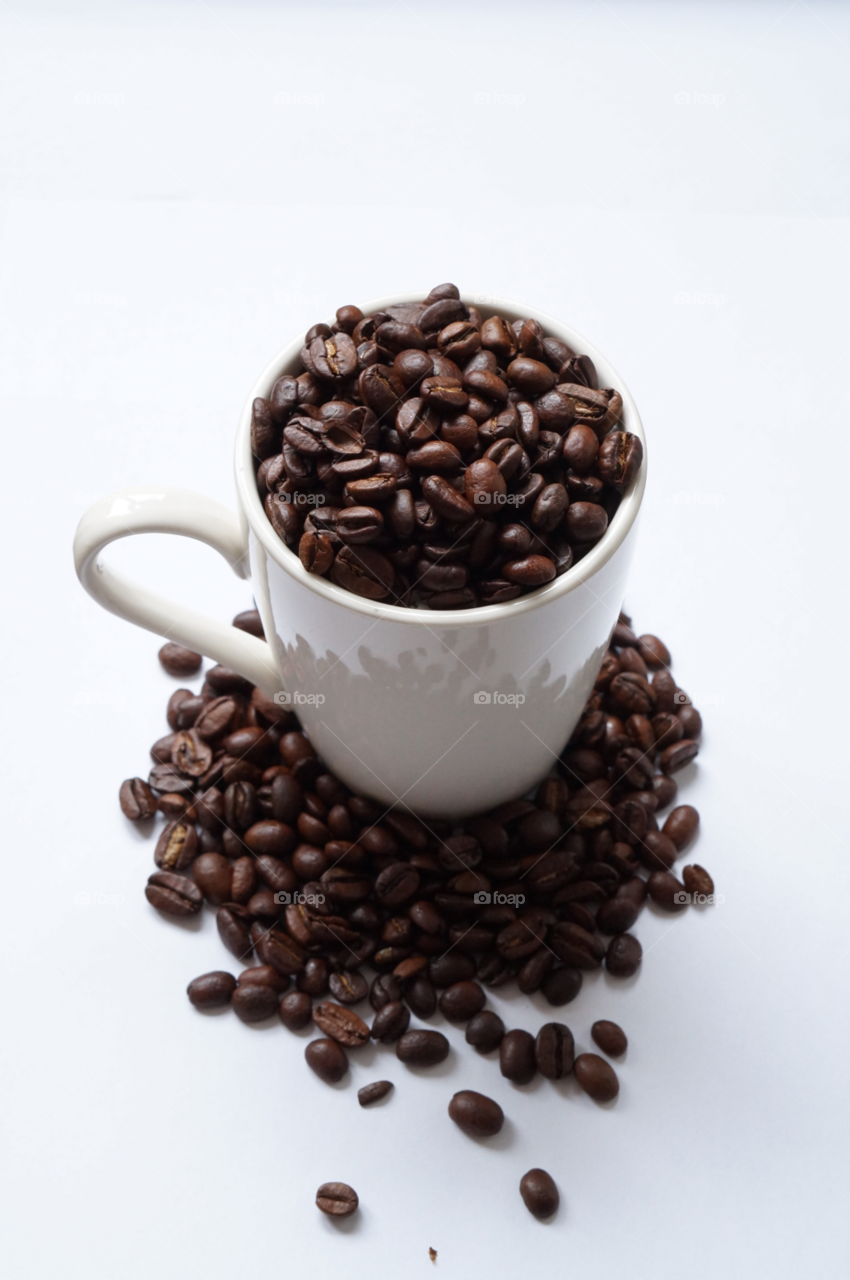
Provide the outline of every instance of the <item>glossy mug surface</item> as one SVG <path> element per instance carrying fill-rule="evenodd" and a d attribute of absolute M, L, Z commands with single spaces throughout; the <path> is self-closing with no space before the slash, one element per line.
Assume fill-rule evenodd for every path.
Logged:
<path fill-rule="evenodd" d="M 589 695 L 621 607 L 646 477 L 646 443 L 639 415 L 629 391 L 605 358 L 579 335 L 548 315 L 492 298 L 481 314 L 536 318 L 549 333 L 594 359 L 601 386 L 615 388 L 623 396 L 623 425 L 644 443 L 644 461 L 599 543 L 573 569 L 533 592 L 505 604 L 455 611 L 404 608 L 365 600 L 305 571 L 298 558 L 274 533 L 257 492 L 250 442 L 251 405 L 255 396 L 267 397 L 280 374 L 299 371 L 300 336 L 277 354 L 252 389 L 238 423 L 235 454 L 237 513 L 189 491 L 153 486 L 121 491 L 97 502 L 81 519 L 74 545 L 79 580 L 98 602 L 113 613 L 232 667 L 294 710 L 327 766 L 355 791 L 429 817 L 460 818 L 522 795 L 553 768 Z M 205 541 L 221 552 L 240 576 L 249 576 L 269 644 L 147 591 L 106 566 L 100 554 L 109 541 L 141 532 L 171 532 Z M 366 314 L 417 295 L 404 295 L 365 304 Z"/>

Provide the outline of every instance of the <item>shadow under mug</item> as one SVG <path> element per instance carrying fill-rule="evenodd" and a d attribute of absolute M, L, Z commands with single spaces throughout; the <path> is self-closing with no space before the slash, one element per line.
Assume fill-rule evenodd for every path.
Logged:
<path fill-rule="evenodd" d="M 94 504 L 81 519 L 73 546 L 81 584 L 106 610 L 230 667 L 294 710 L 325 764 L 356 792 L 427 817 L 453 819 L 471 815 L 520 796 L 552 770 L 588 699 L 620 610 L 646 478 L 646 442 L 639 414 L 630 393 L 608 361 L 576 332 L 546 314 L 493 297 L 477 307 L 483 315 L 537 319 L 548 333 L 594 360 L 601 386 L 617 389 L 623 400 L 623 426 L 642 440 L 645 458 L 602 538 L 573 568 L 543 587 L 508 603 L 463 610 L 405 608 L 366 600 L 304 570 L 298 557 L 274 534 L 257 491 L 250 441 L 251 406 L 255 397 L 267 397 L 280 374 L 300 371 L 301 336 L 279 351 L 253 387 L 238 422 L 235 457 L 237 513 L 191 491 L 151 485 L 118 491 Z M 147 532 L 168 532 L 201 540 L 220 552 L 239 576 L 250 579 L 268 643 L 150 592 L 102 563 L 102 549 L 119 538 Z M 366 314 L 418 296 L 408 294 L 367 303 Z"/>

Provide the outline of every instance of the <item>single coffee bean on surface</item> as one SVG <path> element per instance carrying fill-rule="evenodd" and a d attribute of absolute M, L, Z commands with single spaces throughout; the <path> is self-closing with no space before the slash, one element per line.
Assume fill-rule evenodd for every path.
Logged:
<path fill-rule="evenodd" d="M 168 674 L 180 678 L 193 675 L 200 669 L 202 662 L 202 655 L 176 643 L 168 642 L 159 649 L 159 661 Z"/>
<path fill-rule="evenodd" d="M 384 1098 L 393 1090 L 394 1086 L 392 1082 L 385 1080 L 376 1081 L 359 1089 L 358 1094 L 358 1101 L 361 1107 L 366 1107 Z"/>
<path fill-rule="evenodd" d="M 224 971 L 213 971 L 197 978 L 190 982 L 187 988 L 187 993 L 190 1001 L 198 1009 L 216 1008 L 229 1004 L 236 987 L 236 979 L 230 974 Z"/>
<path fill-rule="evenodd" d="M 612 1056 L 619 1056 L 625 1053 L 628 1042 L 625 1034 L 619 1025 L 611 1021 L 599 1020 L 594 1023 L 591 1028 L 591 1035 L 595 1043 L 606 1053 Z"/>
<path fill-rule="evenodd" d="M 122 811 L 127 818 L 133 821 L 139 822 L 153 817 L 157 809 L 157 800 L 147 783 L 142 779 L 137 777 L 123 781 L 119 793 L 119 800 Z"/>
<path fill-rule="evenodd" d="M 683 867 L 682 878 L 685 888 L 692 897 L 708 897 L 714 894 L 714 882 L 709 873 L 699 865 L 694 864 Z"/>
<path fill-rule="evenodd" d="M 256 1023 L 272 1017 L 278 1012 L 279 994 L 270 986 L 259 984 L 239 984 L 232 994 L 231 1003 L 238 1017 L 245 1023 Z"/>
<path fill-rule="evenodd" d="M 152 874 L 149 878 L 145 892 L 148 901 L 162 913 L 180 918 L 185 918 L 198 914 L 201 910 L 203 903 L 203 895 L 193 881 L 184 876 L 172 872 L 163 871 Z"/>
<path fill-rule="evenodd" d="M 344 1050 L 336 1040 L 329 1038 L 324 1038 L 310 1041 L 305 1049 L 305 1057 L 308 1064 L 318 1077 L 326 1083 L 338 1083 L 348 1071 L 348 1061 Z"/>
<path fill-rule="evenodd" d="M 468 1135 L 474 1137 L 491 1137 L 501 1131 L 504 1121 L 504 1114 L 499 1104 L 485 1095 L 472 1090 L 463 1090 L 454 1094 L 448 1109 L 450 1118 Z"/>
<path fill-rule="evenodd" d="M 442 1033 L 431 1030 L 416 1029 L 405 1032 L 396 1043 L 396 1054 L 399 1060 L 410 1066 L 431 1067 L 439 1064 L 447 1058 L 450 1046 L 448 1040 Z"/>
<path fill-rule="evenodd" d="M 348 1217 L 358 1210 L 359 1200 L 356 1191 L 347 1184 L 340 1182 L 329 1182 L 321 1185 L 316 1194 L 316 1205 L 325 1214 L 335 1217 Z"/>
<path fill-rule="evenodd" d="M 619 1093 L 619 1081 L 612 1067 L 601 1056 L 591 1053 L 583 1053 L 575 1059 L 574 1070 L 577 1081 L 582 1089 L 597 1102 L 609 1102 Z"/>
<path fill-rule="evenodd" d="M 506 1033 L 499 1047 L 501 1074 L 515 1084 L 528 1084 L 536 1073 L 535 1039 L 529 1032 L 515 1028 Z"/>
<path fill-rule="evenodd" d="M 548 1079 L 559 1079 L 568 1074 L 573 1069 L 574 1055 L 574 1040 L 570 1029 L 563 1024 L 552 1022 L 543 1025 L 538 1033 L 535 1043 L 535 1059 L 538 1070 Z"/>
<path fill-rule="evenodd" d="M 549 1173 L 539 1168 L 532 1168 L 520 1180 L 520 1193 L 527 1208 L 532 1215 L 541 1220 L 549 1218 L 558 1210 L 560 1198 L 557 1186 Z"/>
<path fill-rule="evenodd" d="M 605 964 L 608 972 L 617 977 L 629 977 L 634 975 L 639 967 L 642 959 L 642 948 L 637 938 L 628 933 L 613 936 L 606 951 Z"/>
<path fill-rule="evenodd" d="M 466 1026 L 465 1040 L 483 1055 L 499 1048 L 506 1033 L 504 1022 L 495 1012 L 488 1010 L 482 1010 L 473 1016 Z"/>

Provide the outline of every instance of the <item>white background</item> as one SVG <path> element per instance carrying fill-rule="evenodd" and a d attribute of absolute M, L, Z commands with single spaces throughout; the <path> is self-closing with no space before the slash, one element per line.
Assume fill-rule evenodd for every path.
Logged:
<path fill-rule="evenodd" d="M 3 1251 L 9 1278 L 133 1279 L 262 1275 L 397 1277 L 438 1274 L 468 1278 L 533 1273 L 642 1278 L 847 1277 L 847 978 L 847 430 L 850 9 L 825 3 L 629 4 L 55 4 L 28 1 L 1 7 L 3 220 L 0 368 L 5 591 L 3 729 Z M 231 437 L 243 398 L 276 349 L 339 305 L 451 279 L 466 292 L 512 297 L 556 314 L 604 349 L 637 398 L 650 440 L 650 477 L 627 604 L 638 626 L 668 640 L 677 677 L 705 713 L 703 752 L 681 787 L 704 819 L 695 858 L 713 872 L 723 905 L 673 918 L 647 909 L 638 926 L 646 961 L 634 982 L 592 978 L 562 1015 L 585 1050 L 595 1018 L 615 1017 L 631 1037 L 617 1104 L 600 1109 L 569 1083 L 515 1089 L 448 1028 L 454 1051 L 444 1068 L 418 1079 L 385 1050 L 363 1052 L 341 1087 L 322 1086 L 303 1064 L 303 1036 L 193 1012 L 183 990 L 194 975 L 229 963 L 208 913 L 198 927 L 167 923 L 143 899 L 153 846 L 121 817 L 116 794 L 122 778 L 145 773 L 173 683 L 156 663 L 157 640 L 98 610 L 74 579 L 70 545 L 79 514 L 103 492 L 140 481 L 181 483 L 232 503 Z M 141 539 L 110 552 L 116 561 L 223 619 L 250 605 L 250 593 L 210 551 L 188 543 Z M 509 1118 L 498 1140 L 475 1144 L 446 1119 L 447 1099 L 463 1086 L 493 1094 Z M 533 1221 L 516 1191 L 530 1165 L 548 1167 L 561 1187 L 562 1210 L 548 1226 Z M 322 1180 L 351 1181 L 363 1211 L 345 1226 L 323 1219 L 311 1201 Z M 510 1024 L 536 1029 L 548 1007 L 516 996 L 492 1001 Z M 386 1074 L 398 1085 L 387 1105 L 361 1111 L 355 1089 Z"/>

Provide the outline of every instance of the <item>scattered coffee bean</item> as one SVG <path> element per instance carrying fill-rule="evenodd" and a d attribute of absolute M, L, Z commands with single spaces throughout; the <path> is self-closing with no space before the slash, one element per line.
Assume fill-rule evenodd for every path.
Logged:
<path fill-rule="evenodd" d="M 499 1048 L 506 1033 L 504 1022 L 497 1014 L 488 1010 L 483 1010 L 474 1015 L 468 1023 L 465 1035 L 466 1042 L 473 1046 L 480 1054 L 488 1053 Z"/>
<path fill-rule="evenodd" d="M 236 979 L 230 974 L 224 971 L 213 971 L 197 978 L 190 982 L 187 988 L 187 994 L 192 1004 L 199 1009 L 203 1009 L 219 1007 L 229 1004 L 236 987 Z"/>
<path fill-rule="evenodd" d="M 638 940 L 632 934 L 624 933 L 613 937 L 610 942 L 606 954 L 605 962 L 608 972 L 617 977 L 629 977 L 634 975 L 640 965 L 642 957 L 642 948 Z"/>
<path fill-rule="evenodd" d="M 417 1029 L 406 1031 L 396 1043 L 396 1056 L 407 1065 L 421 1067 L 431 1067 L 439 1064 L 447 1058 L 450 1046 L 446 1037 L 438 1031 Z"/>
<path fill-rule="evenodd" d="M 610 1021 L 601 1020 L 594 1023 L 591 1029 L 591 1035 L 595 1043 L 606 1053 L 612 1056 L 619 1056 L 626 1052 L 627 1044 L 627 1037 L 618 1024 Z"/>
<path fill-rule="evenodd" d="M 197 914 L 201 910 L 203 903 L 203 896 L 193 881 L 183 876 L 165 870 L 154 874 L 149 877 L 145 893 L 149 902 L 164 914 L 185 918 Z"/>
<path fill-rule="evenodd" d="M 312 1019 L 312 1002 L 306 994 L 295 991 L 283 996 L 279 1003 L 279 1014 L 281 1022 L 291 1031 L 298 1031 L 308 1026 Z"/>
<path fill-rule="evenodd" d="M 609 1102 L 619 1093 L 619 1081 L 612 1067 L 604 1059 L 593 1053 L 585 1053 L 579 1055 L 575 1060 L 574 1068 L 576 1079 L 583 1090 L 597 1102 Z"/>
<path fill-rule="evenodd" d="M 359 1202 L 357 1194 L 351 1187 L 344 1183 L 338 1182 L 328 1182 L 319 1187 L 316 1196 L 317 1207 L 325 1214 L 335 1217 L 346 1217 L 352 1215 L 358 1208 Z"/>
<path fill-rule="evenodd" d="M 142 778 L 134 778 L 123 781 L 119 793 L 119 799 L 122 811 L 127 818 L 136 822 L 145 820 L 153 817 L 157 809 L 157 800 L 147 783 Z"/>
<path fill-rule="evenodd" d="M 536 1073 L 535 1039 L 531 1034 L 523 1030 L 515 1029 L 507 1032 L 501 1042 L 499 1050 L 501 1075 L 517 1084 L 528 1084 Z"/>
<path fill-rule="evenodd" d="M 546 1171 L 534 1167 L 522 1177 L 519 1185 L 522 1198 L 530 1213 L 540 1220 L 550 1218 L 559 1208 L 559 1192 L 553 1179 Z"/>
<path fill-rule="evenodd" d="M 321 1032 L 347 1047 L 359 1047 L 367 1043 L 370 1037 L 370 1032 L 366 1023 L 349 1008 L 327 1001 L 316 1004 L 313 1009 L 313 1020 Z"/>
<path fill-rule="evenodd" d="M 280 996 L 272 987 L 260 984 L 244 984 L 240 983 L 232 994 L 232 1005 L 239 1018 L 246 1023 L 256 1023 L 272 1017 L 277 1013 Z"/>
<path fill-rule="evenodd" d="M 468 1135 L 474 1137 L 492 1137 L 500 1131 L 504 1122 L 504 1114 L 499 1104 L 485 1095 L 472 1090 L 463 1090 L 454 1094 L 448 1109 L 450 1118 Z"/>
<path fill-rule="evenodd" d="M 477 983 L 470 981 L 461 981 L 446 988 L 442 993 L 439 999 L 439 1009 L 449 1021 L 465 1022 L 481 1011 L 486 999 L 484 992 Z"/>
<path fill-rule="evenodd" d="M 305 1049 L 305 1057 L 308 1064 L 318 1077 L 326 1083 L 337 1083 L 344 1077 L 348 1070 L 348 1061 L 344 1050 L 336 1040 L 329 1038 L 323 1038 L 309 1042 Z"/>
<path fill-rule="evenodd" d="M 573 1069 L 574 1055 L 574 1040 L 569 1028 L 563 1024 L 552 1022 L 543 1025 L 538 1033 L 535 1043 L 535 1062 L 542 1075 L 550 1079 L 559 1079 L 568 1074 Z"/>
<path fill-rule="evenodd" d="M 158 654 L 160 662 L 167 673 L 176 677 L 181 678 L 193 675 L 200 669 L 202 662 L 202 655 L 176 643 L 169 642 L 161 647 Z"/>
<path fill-rule="evenodd" d="M 712 878 L 706 870 L 698 865 L 695 864 L 683 867 L 682 878 L 685 889 L 693 896 L 710 896 L 714 894 L 714 884 Z"/>
<path fill-rule="evenodd" d="M 385 1080 L 381 1080 L 362 1087 L 358 1092 L 358 1099 L 360 1106 L 365 1107 L 370 1105 L 382 1099 L 390 1093 L 394 1087 L 392 1082 Z"/>

